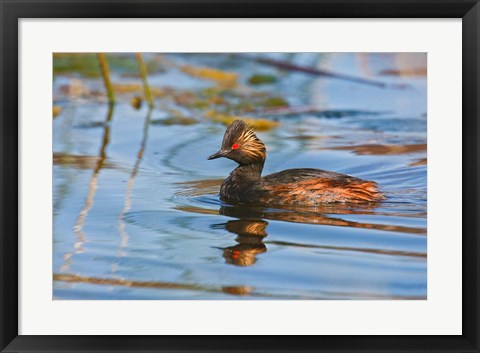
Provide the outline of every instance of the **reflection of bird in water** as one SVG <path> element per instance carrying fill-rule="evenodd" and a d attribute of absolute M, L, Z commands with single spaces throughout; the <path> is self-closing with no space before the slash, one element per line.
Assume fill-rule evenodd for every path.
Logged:
<path fill-rule="evenodd" d="M 316 207 L 285 207 L 285 209 L 279 208 L 274 209 L 262 207 L 242 206 L 221 206 L 218 212 L 219 214 L 231 217 L 246 219 L 283 221 L 287 222 L 313 224 L 333 226 L 369 229 L 373 229 L 385 231 L 402 232 L 414 234 L 426 234 L 426 229 L 389 224 L 371 223 L 358 222 L 342 218 L 341 215 L 375 215 L 374 209 L 377 205 L 375 203 L 363 204 L 361 208 L 339 207 L 338 204 L 327 205 Z M 391 214 L 393 215 L 406 216 L 401 214 Z"/>
<path fill-rule="evenodd" d="M 216 225 L 216 227 L 221 227 L 232 233 L 239 235 L 235 240 L 239 243 L 229 247 L 223 248 L 223 255 L 227 263 L 239 266 L 250 266 L 255 264 L 257 255 L 265 252 L 268 250 L 262 240 L 268 235 L 265 229 L 268 225 L 268 222 L 261 220 L 256 220 L 240 219 L 238 220 L 232 220 L 220 225 Z"/>
<path fill-rule="evenodd" d="M 228 158 L 240 164 L 222 184 L 220 190 L 221 199 L 227 202 L 268 206 L 279 205 L 304 206 L 316 206 L 328 203 L 360 203 L 377 202 L 385 198 L 378 189 L 375 182 L 367 181 L 347 175 L 318 169 L 291 169 L 261 177 L 262 172 L 266 157 L 266 149 L 263 143 L 246 123 L 240 120 L 235 120 L 226 130 L 220 151 L 212 155 L 207 159 L 214 159 L 222 157 Z"/>
<path fill-rule="evenodd" d="M 413 234 L 426 234 L 426 229 L 419 227 L 412 227 L 392 224 L 372 223 L 368 223 L 351 220 L 340 215 L 373 215 L 393 217 L 414 217 L 425 218 L 425 213 L 420 212 L 416 213 L 412 213 L 376 211 L 377 203 L 366 203 L 354 208 L 344 204 L 330 204 L 314 207 L 296 207 L 288 206 L 282 207 L 276 206 L 276 209 L 258 206 L 236 205 L 221 206 L 219 211 L 195 206 L 177 206 L 176 209 L 188 212 L 192 212 L 202 214 L 218 214 L 236 218 L 260 219 L 299 223 L 356 228 L 375 229 L 384 231 L 403 232 Z"/>

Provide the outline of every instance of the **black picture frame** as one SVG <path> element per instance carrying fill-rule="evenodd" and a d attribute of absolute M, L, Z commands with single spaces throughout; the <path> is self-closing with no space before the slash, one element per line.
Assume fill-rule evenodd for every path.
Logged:
<path fill-rule="evenodd" d="M 1 92 L 0 99 L 1 143 L 0 204 L 1 248 L 0 348 L 2 352 L 194 352 L 204 351 L 225 352 L 265 352 L 269 351 L 288 352 L 451 352 L 479 352 L 479 243 L 478 238 L 479 146 L 479 78 L 480 6 L 477 0 L 303 0 L 233 0 L 138 0 L 93 1 L 85 0 L 34 0 L 28 1 L 2 0 L 0 4 L 1 18 Z M 462 237 L 463 259 L 462 323 L 463 332 L 462 336 L 251 336 L 247 337 L 225 336 L 32 336 L 18 335 L 18 195 L 18 20 L 22 18 L 158 18 L 166 18 L 308 18 L 462 18 L 463 94 L 463 232 Z M 450 234 L 453 238 L 461 234 Z"/>

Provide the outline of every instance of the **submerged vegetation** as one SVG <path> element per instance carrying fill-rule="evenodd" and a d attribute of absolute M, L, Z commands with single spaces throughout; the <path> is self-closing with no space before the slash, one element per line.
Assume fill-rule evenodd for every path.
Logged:
<path fill-rule="evenodd" d="M 128 100 L 135 109 L 139 109 L 145 100 L 151 109 L 158 107 L 171 113 L 166 119 L 165 125 L 180 124 L 191 124 L 206 119 L 228 125 L 237 117 L 246 121 L 254 127 L 262 131 L 277 127 L 281 123 L 277 120 L 278 115 L 293 116 L 304 110 L 309 110 L 318 115 L 338 118 L 363 113 L 350 110 L 338 111 L 320 110 L 302 106 L 291 106 L 286 98 L 273 91 L 259 89 L 255 87 L 277 82 L 278 78 L 272 74 L 253 74 L 242 83 L 237 73 L 219 69 L 178 63 L 169 58 L 159 55 L 155 56 L 151 55 L 145 61 L 142 54 L 137 53 L 134 60 L 131 54 L 117 54 L 93 53 L 77 54 L 55 53 L 53 69 L 54 76 L 67 74 L 72 76 L 89 78 L 102 77 L 105 90 L 90 90 L 77 80 L 72 81 L 69 86 L 62 86 L 60 90 L 71 96 L 82 96 L 97 100 L 106 95 L 110 104 L 114 103 L 115 99 Z M 382 88 L 404 88 L 404 86 L 397 86 L 362 78 L 338 74 L 305 66 L 292 65 L 282 61 L 234 56 L 235 61 L 255 60 L 264 65 L 279 68 L 279 72 L 287 70 L 343 80 L 350 80 L 360 84 L 373 85 Z M 149 84 L 147 78 L 148 74 L 168 71 L 177 70 L 189 76 L 214 83 L 207 88 L 189 89 L 182 89 L 171 87 L 161 87 Z M 140 77 L 143 84 L 130 82 L 126 83 L 117 82 L 118 78 L 122 79 Z M 111 80 L 109 67 L 118 72 L 121 76 Z M 55 118 L 60 113 L 61 107 L 55 104 L 53 114 Z M 159 125 L 159 120 L 153 120 Z"/>

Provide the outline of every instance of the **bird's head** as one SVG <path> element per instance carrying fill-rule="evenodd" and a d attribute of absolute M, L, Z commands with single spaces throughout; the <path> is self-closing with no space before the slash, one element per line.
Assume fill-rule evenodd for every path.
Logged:
<path fill-rule="evenodd" d="M 264 162 L 266 157 L 266 149 L 263 143 L 255 134 L 252 128 L 248 124 L 241 120 L 236 120 L 228 126 L 224 136 L 221 148 L 218 152 L 212 155 L 208 158 L 209 160 L 224 157 L 235 161 L 241 165 L 245 165 Z"/>

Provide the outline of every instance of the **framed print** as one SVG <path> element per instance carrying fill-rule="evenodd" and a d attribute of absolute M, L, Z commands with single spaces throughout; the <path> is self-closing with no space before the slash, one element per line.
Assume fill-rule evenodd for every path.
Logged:
<path fill-rule="evenodd" d="M 2 1 L 2 94 L 1 341 L 1 352 L 68 351 L 209 351 L 478 352 L 478 181 L 479 11 L 478 1 L 363 1 L 255 2 L 164 1 L 40 2 Z"/>

